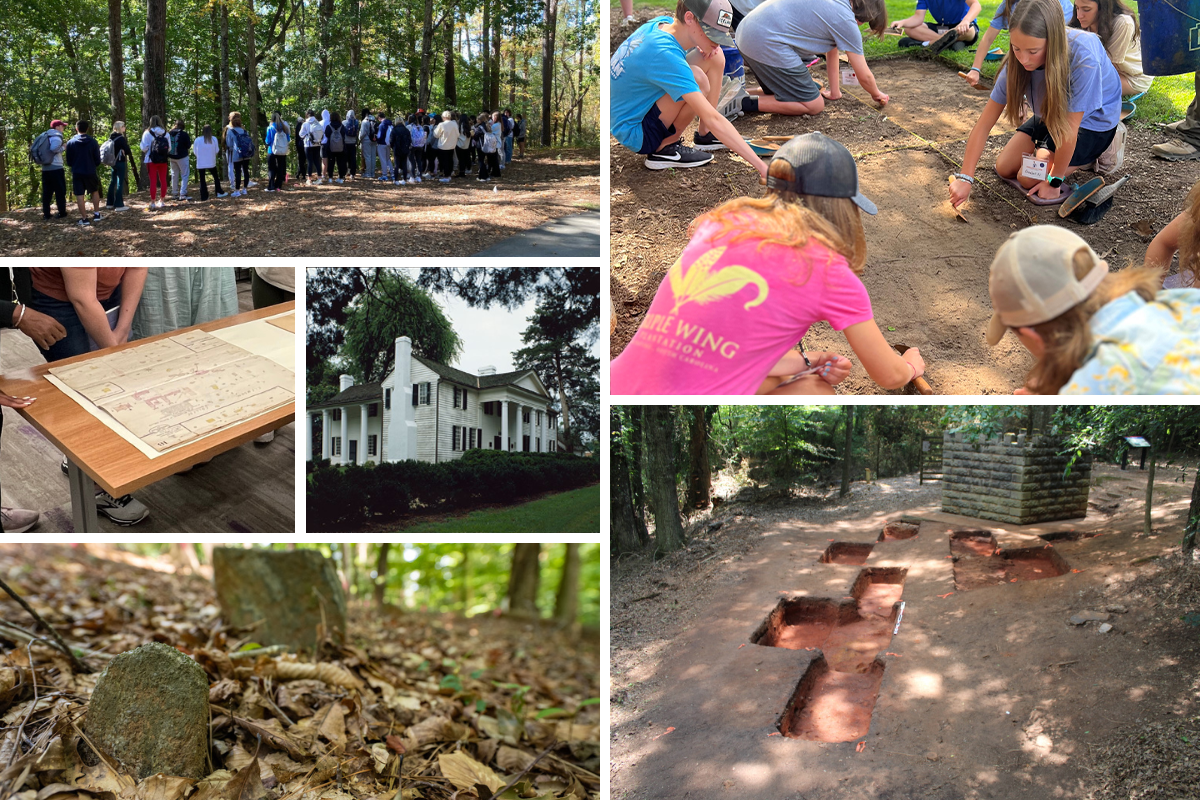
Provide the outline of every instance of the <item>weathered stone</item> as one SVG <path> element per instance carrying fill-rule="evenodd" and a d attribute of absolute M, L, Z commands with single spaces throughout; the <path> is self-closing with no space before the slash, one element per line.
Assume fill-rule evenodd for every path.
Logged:
<path fill-rule="evenodd" d="M 1113 629 L 1113 624 L 1105 623 L 1100 625 L 1098 629 L 1098 633 L 1103 634 L 1108 632 Z"/>
<path fill-rule="evenodd" d="M 1069 618 L 1069 622 L 1074 625 L 1082 625 L 1088 622 L 1096 621 L 1097 622 L 1105 622 L 1110 618 L 1108 614 L 1103 612 L 1089 611 L 1084 611 L 1074 614 Z"/>
<path fill-rule="evenodd" d="M 204 777 L 208 731 L 208 681 L 203 669 L 193 660 L 170 646 L 160 643 L 150 643 L 116 656 L 99 677 L 88 705 L 84 728 L 90 740 L 103 755 L 140 780 L 157 773 L 196 779 Z"/>
<path fill-rule="evenodd" d="M 259 549 L 215 548 L 213 561 L 215 590 L 226 621 L 238 628 L 251 628 L 254 641 L 264 645 L 282 644 L 295 651 L 315 652 L 320 644 L 322 633 L 339 643 L 344 639 L 346 624 L 346 604 L 342 588 L 331 562 L 315 550 L 274 551 Z"/>
<path fill-rule="evenodd" d="M 1128 610 L 1126 606 L 1122 605 L 1118 605 L 1114 604 L 1105 606 L 1105 610 L 1112 613 L 1123 614 L 1127 613 Z"/>

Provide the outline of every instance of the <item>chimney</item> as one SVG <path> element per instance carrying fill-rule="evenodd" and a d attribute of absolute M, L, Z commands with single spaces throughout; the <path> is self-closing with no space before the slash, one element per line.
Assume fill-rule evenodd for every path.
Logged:
<path fill-rule="evenodd" d="M 411 338 L 404 336 L 395 339 L 395 362 L 392 377 L 393 398 L 389 426 L 388 461 L 416 460 L 416 429 L 414 417 L 414 410 L 411 403 L 412 375 Z"/>
<path fill-rule="evenodd" d="M 496 375 L 496 368 L 491 365 L 482 367 L 478 371 L 478 376 Z"/>
<path fill-rule="evenodd" d="M 342 374 L 340 377 L 340 391 L 344 391 L 354 385 L 354 380 L 352 376 L 347 374 Z"/>

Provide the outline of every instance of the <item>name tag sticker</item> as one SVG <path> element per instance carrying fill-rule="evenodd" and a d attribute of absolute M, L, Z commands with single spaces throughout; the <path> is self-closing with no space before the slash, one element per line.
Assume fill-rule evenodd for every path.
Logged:
<path fill-rule="evenodd" d="M 1045 180 L 1048 175 L 1048 161 L 1037 159 L 1034 154 L 1023 154 L 1023 163 L 1021 175 L 1035 180 Z"/>
<path fill-rule="evenodd" d="M 717 21 L 719 27 L 728 28 L 732 25 L 732 13 L 727 10 L 719 10 L 718 12 Z"/>
<path fill-rule="evenodd" d="M 858 86 L 860 83 L 855 72 L 851 69 L 841 69 L 841 82 L 846 85 L 851 85 Z"/>

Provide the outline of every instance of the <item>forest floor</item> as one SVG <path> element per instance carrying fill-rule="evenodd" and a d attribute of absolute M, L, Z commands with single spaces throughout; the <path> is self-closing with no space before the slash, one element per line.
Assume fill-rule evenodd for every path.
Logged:
<path fill-rule="evenodd" d="M 68 218 L 43 221 L 40 207 L 18 210 L 0 217 L 0 251 L 8 256 L 259 256 L 470 256 L 511 236 L 557 218 L 599 208 L 599 151 L 592 149 L 529 150 L 525 159 L 516 158 L 498 181 L 480 184 L 473 176 L 444 185 L 434 181 L 401 187 L 360 178 L 314 187 L 290 183 L 281 194 L 266 193 L 264 176 L 245 198 L 199 201 L 198 181 L 190 184 L 191 203 L 171 203 L 162 211 L 147 211 L 149 191 L 136 192 L 127 202 L 135 210 L 121 214 L 101 212 L 104 219 L 88 228 L 79 228 L 73 198 L 68 197 Z"/>
<path fill-rule="evenodd" d="M 1200 776 L 1200 681 L 1194 668 L 1200 655 L 1200 569 L 1178 556 L 1195 467 L 1161 469 L 1156 476 L 1152 534 L 1142 534 L 1147 473 L 1096 464 L 1086 519 L 1019 527 L 940 513 L 940 483 L 919 486 L 915 475 L 854 485 L 849 496 L 783 496 L 755 488 L 692 520 L 689 546 L 663 559 L 623 558 L 611 572 L 610 796 L 632 800 L 727 796 L 753 800 L 968 800 L 1057 797 L 1070 800 L 1191 799 Z M 820 561 L 834 540 L 874 547 L 862 564 L 879 572 L 904 569 L 898 589 L 905 606 L 893 636 L 894 609 L 871 638 L 840 640 L 807 647 L 761 646 L 753 640 L 772 629 L 769 615 L 784 596 L 815 606 L 858 598 L 861 566 Z M 1049 577 L 1032 570 L 970 589 L 971 562 L 950 546 L 949 530 L 985 530 L 1006 547 L 1019 542 L 1043 558 L 1062 558 L 1063 574 Z M 819 684 L 801 684 L 808 667 L 863 656 L 863 674 L 828 673 L 851 682 L 874 675 L 876 694 L 858 703 L 850 687 L 819 695 Z M 785 710 L 799 688 L 802 724 L 816 724 L 824 702 L 839 723 L 856 715 L 861 729 L 822 741 L 781 736 L 780 722 L 797 722 Z M 903 516 L 920 522 L 915 538 L 879 542 L 884 525 Z M 1068 618 L 1088 611 L 1107 617 L 1108 631 L 1096 621 L 1073 625 Z"/>
<path fill-rule="evenodd" d="M 1150 145 L 1169 139 L 1161 130 L 1130 127 L 1123 169 L 1105 180 L 1131 175 L 1106 217 L 1090 227 L 1057 217 L 1057 207 L 1036 207 L 994 176 L 991 165 L 1012 131 L 1004 122 L 995 127 L 977 171 L 990 192 L 977 187 L 965 208 L 966 224 L 955 217 L 948 202 L 947 175 L 958 170 L 968 135 L 989 96 L 964 84 L 949 63 L 901 56 L 871 59 L 871 69 L 891 101 L 882 112 L 859 87 L 844 87 L 844 97 L 817 116 L 796 118 L 759 113 L 740 118 L 734 125 L 747 138 L 821 131 L 843 143 L 857 158 L 861 191 L 879 206 L 878 216 L 863 216 L 869 253 L 862 278 L 870 296 L 875 320 L 890 342 L 919 347 L 928 367 L 925 376 L 936 394 L 1005 394 L 1019 387 L 1033 360 L 1013 337 L 1006 337 L 996 348 L 987 348 L 983 334 L 992 311 L 988 290 L 989 266 L 995 252 L 1012 232 L 1032 224 L 1059 224 L 1082 235 L 1113 270 L 1143 261 L 1147 243 L 1182 209 L 1189 188 L 1200 176 L 1200 162 L 1171 163 L 1150 157 Z M 762 196 L 755 171 L 729 150 L 718 151 L 714 162 L 694 170 L 645 170 L 644 159 L 610 140 L 612 356 L 617 357 L 635 333 L 666 272 L 687 244 L 689 222 L 735 196 Z M 885 393 L 864 372 L 841 334 L 819 321 L 804 340 L 809 349 L 838 351 L 855 361 L 850 377 L 836 388 L 843 394 Z M 614 50 L 633 30 L 619 27 L 619 14 L 611 15 L 610 50 Z M 638 24 L 670 10 L 636 9 Z M 683 136 L 690 143 L 694 125 Z M 1081 171 L 1079 182 L 1093 175 Z"/>
<path fill-rule="evenodd" d="M 251 640 L 223 625 L 211 581 L 162 559 L 148 559 L 100 545 L 0 545 L 0 576 L 52 624 L 91 668 L 102 670 L 111 656 L 151 641 L 165 642 L 197 660 L 208 674 L 210 703 L 233 712 L 233 718 L 212 712 L 213 772 L 198 785 L 196 797 L 217 798 L 234 791 L 231 772 L 252 767 L 255 751 L 263 785 L 236 796 L 321 800 L 435 800 L 476 795 L 475 780 L 497 790 L 545 751 L 521 783 L 529 783 L 521 797 L 597 798 L 599 786 L 599 643 L 531 623 L 491 616 L 463 617 L 351 606 L 347 645 L 324 661 L 347 669 L 362 689 L 344 689 L 321 680 L 275 681 L 262 677 L 272 665 L 268 656 L 231 662 L 229 655 Z M 145 780 L 134 789 L 128 777 L 79 761 L 76 734 L 66 720 L 84 713 L 99 674 L 75 674 L 64 656 L 38 643 L 30 649 L 20 631 L 0 630 L 0 796 L 19 777 L 20 798 L 178 800 L 195 782 Z M 0 593 L 0 621 L 28 629 L 35 624 L 6 594 Z M 248 727 L 263 733 L 261 746 Z"/>
<path fill-rule="evenodd" d="M 382 531 L 455 533 L 468 532 L 499 533 L 600 533 L 600 486 L 596 485 L 566 492 L 548 493 L 537 499 L 507 507 L 497 507 L 460 514 L 449 515 L 443 514 L 431 515 L 423 519 L 401 521 L 388 526 L 375 524 L 370 527 Z"/>

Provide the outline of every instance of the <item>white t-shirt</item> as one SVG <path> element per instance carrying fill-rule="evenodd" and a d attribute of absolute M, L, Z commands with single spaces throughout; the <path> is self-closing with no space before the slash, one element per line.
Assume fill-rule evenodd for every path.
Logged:
<path fill-rule="evenodd" d="M 158 135 L 166 135 L 165 129 L 161 127 L 155 127 L 144 131 L 140 144 L 144 157 L 144 163 L 148 164 L 151 163 L 150 154 L 150 148 L 153 143 L 154 138 L 152 132 Z"/>
<path fill-rule="evenodd" d="M 198 170 L 215 168 L 220 147 L 220 138 L 214 135 L 211 139 L 211 143 L 206 143 L 202 134 L 193 144 L 193 148 L 196 158 L 196 167 Z"/>

